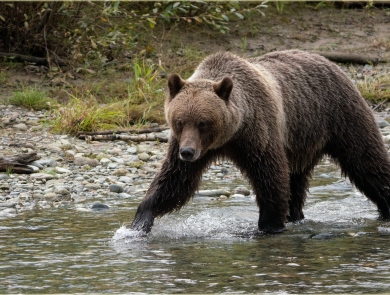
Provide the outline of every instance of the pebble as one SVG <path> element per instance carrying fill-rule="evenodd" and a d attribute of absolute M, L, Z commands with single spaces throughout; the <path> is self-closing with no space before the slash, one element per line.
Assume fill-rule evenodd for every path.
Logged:
<path fill-rule="evenodd" d="M 56 161 L 54 159 L 50 159 L 51 158 L 47 159 L 41 159 L 33 162 L 30 164 L 37 166 L 38 168 L 42 168 L 43 166 L 50 167 L 56 167 L 58 165 Z"/>
<path fill-rule="evenodd" d="M 129 198 L 133 197 L 129 194 L 122 192 L 123 193 L 119 193 L 118 196 L 118 197 L 123 198 Z"/>
<path fill-rule="evenodd" d="M 390 126 L 390 125 L 386 120 L 382 119 L 381 119 L 377 121 L 377 123 L 379 127 L 380 128 L 384 128 L 388 126 Z"/>
<path fill-rule="evenodd" d="M 119 182 L 128 183 L 132 183 L 133 181 L 133 179 L 131 177 L 123 176 L 119 178 Z"/>
<path fill-rule="evenodd" d="M 13 126 L 16 130 L 17 129 L 23 131 L 27 131 L 27 125 L 23 123 L 20 123 Z"/>
<path fill-rule="evenodd" d="M 74 165 L 77 166 L 82 166 L 87 165 L 91 167 L 95 167 L 99 165 L 99 161 L 98 160 L 84 157 L 76 157 L 73 162 Z"/>
<path fill-rule="evenodd" d="M 238 187 L 233 190 L 233 194 L 240 194 L 245 196 L 249 196 L 250 194 L 249 188 L 248 190 L 246 187 L 240 186 L 242 187 Z"/>
<path fill-rule="evenodd" d="M 129 147 L 126 151 L 127 153 L 132 154 L 136 154 L 137 152 L 137 147 L 133 146 L 134 147 Z"/>
<path fill-rule="evenodd" d="M 55 167 L 55 171 L 62 174 L 63 173 L 74 173 L 70 170 L 65 168 L 58 167 Z"/>
<path fill-rule="evenodd" d="M 35 174 L 31 174 L 30 178 L 32 179 L 39 180 L 47 180 L 54 179 L 55 177 L 54 175 L 45 173 L 33 173 Z"/>
<path fill-rule="evenodd" d="M 101 188 L 102 187 L 98 184 L 94 183 L 89 183 L 85 185 L 85 188 L 88 189 L 93 190 L 97 190 Z"/>
<path fill-rule="evenodd" d="M 150 155 L 144 152 L 139 154 L 138 155 L 139 159 L 143 161 L 148 161 L 150 159 Z"/>
<path fill-rule="evenodd" d="M 111 192 L 118 193 L 122 193 L 124 190 L 122 186 L 115 184 L 111 184 L 109 187 L 109 189 Z"/>

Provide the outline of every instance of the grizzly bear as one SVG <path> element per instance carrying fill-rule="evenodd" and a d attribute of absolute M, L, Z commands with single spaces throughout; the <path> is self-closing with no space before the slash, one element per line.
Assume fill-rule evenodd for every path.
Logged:
<path fill-rule="evenodd" d="M 206 58 L 197 68 L 191 77 L 185 80 L 176 74 L 170 75 L 168 83 L 169 92 L 165 106 L 166 119 L 172 130 L 166 159 L 138 208 L 131 228 L 146 233 L 150 231 L 155 218 L 179 209 L 188 202 L 198 188 L 203 173 L 216 158 L 229 158 L 249 180 L 253 188 L 259 210 L 258 228 L 260 232 L 275 233 L 284 231 L 286 221 L 297 221 L 305 218 L 302 210 L 309 184 L 308 180 L 314 167 L 325 154 L 340 165 L 343 175 L 348 176 L 352 183 L 376 205 L 383 219 L 390 218 L 390 164 L 381 135 L 370 109 L 355 86 L 339 67 L 319 55 L 293 50 L 268 53 L 258 58 L 244 59 L 230 53 L 217 53 Z"/>

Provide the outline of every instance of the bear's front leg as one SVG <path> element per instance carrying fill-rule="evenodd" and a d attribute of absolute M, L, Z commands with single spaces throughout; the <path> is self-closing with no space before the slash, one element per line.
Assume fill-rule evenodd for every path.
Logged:
<path fill-rule="evenodd" d="M 136 214 L 131 226 L 131 229 L 148 233 L 151 229 L 155 218 L 179 209 L 188 202 L 198 188 L 202 174 L 210 162 L 212 158 L 210 153 L 193 162 L 188 162 L 180 160 L 179 155 L 179 145 L 175 139 L 171 139 L 170 142 L 167 157 L 164 162 L 160 171 L 156 176 L 146 194 L 145 198 L 138 207 Z"/>
<path fill-rule="evenodd" d="M 259 213 L 258 230 L 264 233 L 278 233 L 284 231 L 289 207 L 289 172 L 287 160 L 282 147 L 274 141 L 273 146 L 269 145 L 264 149 L 248 142 L 244 142 L 244 144 L 234 147 L 233 150 L 239 150 L 240 153 L 233 153 L 232 157 L 243 173 L 249 180 L 253 188 L 256 195 L 256 200 L 259 207 Z"/>

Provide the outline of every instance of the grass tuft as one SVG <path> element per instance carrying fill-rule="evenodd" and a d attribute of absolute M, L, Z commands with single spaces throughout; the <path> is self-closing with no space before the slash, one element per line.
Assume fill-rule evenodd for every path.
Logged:
<path fill-rule="evenodd" d="M 0 85 L 6 84 L 7 83 L 9 78 L 9 74 L 6 72 L 4 72 L 0 71 Z"/>
<path fill-rule="evenodd" d="M 72 95 L 71 99 L 66 106 L 61 108 L 56 111 L 56 119 L 53 124 L 53 130 L 56 132 L 63 133 L 76 134 L 80 131 L 84 131 L 89 132 L 104 129 L 113 129 L 114 127 L 123 123 L 125 115 L 121 110 L 115 108 L 113 104 L 105 105 L 100 105 L 92 94 L 86 98 L 79 98 L 73 95 Z"/>
<path fill-rule="evenodd" d="M 387 76 L 383 76 L 376 78 L 364 78 L 364 80 L 360 80 L 356 83 L 359 90 L 364 98 L 375 103 L 378 103 L 383 101 L 390 100 L 390 75 L 385 75 Z"/>
<path fill-rule="evenodd" d="M 107 88 L 100 84 L 91 85 L 88 89 L 82 89 L 81 94 L 71 89 L 71 93 L 64 93 L 68 98 L 62 99 L 68 101 L 67 105 L 58 109 L 55 114 L 57 118 L 53 124 L 53 128 L 55 132 L 75 134 L 81 131 L 90 132 L 101 130 L 105 130 L 116 129 L 134 124 L 144 125 L 150 121 L 160 123 L 165 122 L 164 109 L 164 95 L 163 88 L 166 82 L 159 78 L 159 68 L 163 70 L 161 66 L 157 66 L 149 61 L 141 59 L 136 59 L 133 64 L 133 75 L 125 82 L 117 82 Z"/>
<path fill-rule="evenodd" d="M 17 106 L 23 106 L 27 108 L 35 110 L 50 109 L 57 105 L 55 100 L 48 97 L 44 91 L 39 90 L 36 88 L 28 88 L 21 91 L 14 92 L 12 96 L 8 99 L 8 103 Z"/>

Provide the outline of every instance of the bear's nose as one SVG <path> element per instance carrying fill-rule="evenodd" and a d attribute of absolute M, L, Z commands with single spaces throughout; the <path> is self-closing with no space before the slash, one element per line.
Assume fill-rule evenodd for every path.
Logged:
<path fill-rule="evenodd" d="M 180 149 L 180 155 L 183 160 L 191 160 L 193 157 L 195 153 L 195 150 L 193 148 L 187 147 L 185 147 Z"/>

